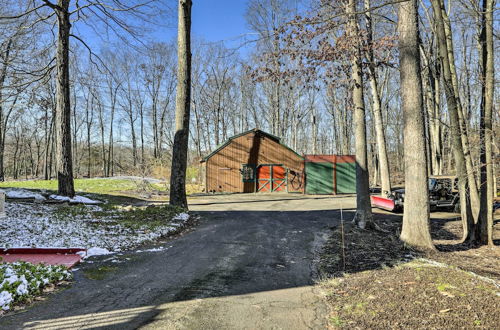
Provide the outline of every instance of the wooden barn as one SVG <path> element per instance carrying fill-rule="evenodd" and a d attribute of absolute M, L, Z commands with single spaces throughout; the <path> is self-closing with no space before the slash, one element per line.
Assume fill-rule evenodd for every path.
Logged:
<path fill-rule="evenodd" d="M 206 192 L 304 192 L 304 158 L 288 147 L 280 142 L 280 138 L 260 130 L 253 129 L 232 137 L 202 160 L 205 166 L 206 182 Z"/>

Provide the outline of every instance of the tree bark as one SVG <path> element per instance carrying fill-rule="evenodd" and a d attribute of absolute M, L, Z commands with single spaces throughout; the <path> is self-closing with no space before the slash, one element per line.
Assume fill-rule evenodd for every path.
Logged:
<path fill-rule="evenodd" d="M 354 222 L 361 228 L 372 225 L 372 215 L 369 188 L 369 181 L 367 149 L 365 113 L 363 83 L 360 46 L 358 42 L 360 38 L 359 34 L 356 10 L 356 0 L 349 0 L 347 5 L 348 23 L 348 30 L 349 36 L 355 48 L 351 57 L 352 91 L 352 97 L 354 109 L 355 133 L 356 161 L 356 179 L 357 207 Z"/>
<path fill-rule="evenodd" d="M 420 47 L 420 52 L 423 63 L 424 70 L 422 70 L 423 82 L 425 93 L 425 98 L 427 110 L 428 136 L 429 141 L 428 143 L 430 159 L 427 161 L 430 165 L 429 173 L 432 175 L 442 175 L 443 165 L 442 139 L 441 132 L 440 103 L 439 99 L 441 95 L 439 85 L 440 81 L 439 76 L 439 63 L 435 63 L 435 67 L 434 71 L 430 64 L 433 57 L 432 50 L 428 57 L 423 48 L 424 47 Z"/>
<path fill-rule="evenodd" d="M 56 10 L 58 26 L 58 34 L 56 60 L 57 72 L 56 103 L 56 160 L 58 184 L 58 195 L 73 197 L 75 193 L 74 189 L 71 144 L 71 118 L 70 95 L 69 58 L 69 38 L 71 25 L 69 15 L 69 0 L 59 0 L 57 9 Z"/>
<path fill-rule="evenodd" d="M 433 137 L 432 142 L 433 149 L 432 150 L 434 175 L 442 175 L 444 166 L 443 145 L 443 131 L 441 121 L 441 87 L 440 83 L 441 79 L 441 66 L 438 60 L 435 64 L 434 80 L 430 82 L 433 87 L 434 95 L 434 106 L 433 117 L 431 122 L 432 128 L 431 133 Z"/>
<path fill-rule="evenodd" d="M 192 0 L 179 0 L 178 17 L 178 66 L 177 81 L 176 108 L 176 125 L 172 156 L 172 161 L 170 183 L 170 205 L 180 206 L 186 208 L 188 207 L 187 202 L 185 185 L 189 134 L 190 109 L 191 89 L 191 43 L 190 37 L 191 23 L 191 14 Z"/>
<path fill-rule="evenodd" d="M 492 119 L 494 99 L 494 63 L 493 30 L 493 20 L 494 0 L 483 0 L 481 17 L 482 27 L 480 37 L 480 41 L 482 53 L 482 70 L 481 74 L 482 82 L 481 115 L 480 122 L 480 161 L 481 165 L 480 180 L 480 208 L 476 236 L 478 243 L 483 244 L 493 245 L 493 209 L 492 211 L 494 189 L 492 149 Z"/>
<path fill-rule="evenodd" d="M 373 34 L 371 13 L 369 9 L 371 9 L 370 0 L 365 0 L 364 2 L 366 13 L 365 13 L 368 42 L 368 62 L 369 76 L 372 100 L 372 107 L 374 118 L 374 127 L 376 136 L 378 157 L 378 167 L 380 175 L 381 185 L 381 194 L 384 196 L 389 195 L 391 191 L 390 174 L 389 164 L 386 146 L 385 132 L 384 131 L 382 116 L 381 104 L 378 86 L 376 70 L 374 59 L 372 40 L 372 34 Z"/>
<path fill-rule="evenodd" d="M 87 156 L 88 160 L 87 175 L 88 178 L 91 178 L 91 166 L 92 162 L 91 151 L 91 136 L 92 128 L 94 104 L 94 97 L 89 91 L 88 97 L 86 103 L 86 111 L 87 139 Z M 90 107 L 89 104 L 89 98 L 90 100 Z"/>
<path fill-rule="evenodd" d="M 106 176 L 106 157 L 105 136 L 105 132 L 104 111 L 103 106 L 101 103 L 99 99 L 97 99 L 97 103 L 99 111 L 99 119 L 101 147 L 101 152 L 102 172 L 102 176 Z"/>
<path fill-rule="evenodd" d="M 316 112 L 316 108 L 313 103 L 311 106 L 312 107 L 311 111 L 311 115 L 312 135 L 312 146 L 313 154 L 318 154 L 318 127 L 317 116 Z"/>
<path fill-rule="evenodd" d="M 5 181 L 4 164 L 5 140 L 5 132 L 7 128 L 7 123 L 4 118 L 3 99 L 3 93 L 5 81 L 7 76 L 7 70 L 9 61 L 10 63 L 9 57 L 12 45 L 12 39 L 7 40 L 7 45 L 5 49 L 4 54 L 2 54 L 2 70 L 0 74 L 0 181 Z"/>
<path fill-rule="evenodd" d="M 420 64 L 418 10 L 417 0 L 411 0 L 399 4 L 398 19 L 400 65 L 401 97 L 404 120 L 404 145 L 405 183 L 405 202 L 401 239 L 409 245 L 427 249 L 434 249 L 429 228 L 429 213 L 428 184 L 424 118 L 423 95 Z"/>
<path fill-rule="evenodd" d="M 468 133 L 468 126 L 465 120 L 465 116 L 461 101 L 455 62 L 454 49 L 450 21 L 443 4 L 442 0 L 441 1 L 442 14 L 447 45 L 448 55 L 453 89 L 457 103 L 457 109 L 459 122 L 460 134 L 464 156 L 469 188 L 471 206 L 474 219 L 477 220 L 479 209 L 479 198 L 475 172 L 472 163 L 472 159 L 470 151 Z"/>
<path fill-rule="evenodd" d="M 141 163 L 142 175 L 145 175 L 145 158 L 144 131 L 144 114 L 143 105 L 141 101 L 140 108 L 140 128 L 141 148 Z"/>
<path fill-rule="evenodd" d="M 460 202 L 463 227 L 463 241 L 474 241 L 474 220 L 471 206 L 469 190 L 468 177 L 466 167 L 466 162 L 463 147 L 460 125 L 458 101 L 454 92 L 451 68 L 450 63 L 443 16 L 442 15 L 442 2 L 439 0 L 431 1 L 433 9 L 440 60 L 442 64 L 442 70 L 444 83 L 445 93 L 450 120 L 450 136 L 455 162 L 456 170 L 459 181 Z"/>

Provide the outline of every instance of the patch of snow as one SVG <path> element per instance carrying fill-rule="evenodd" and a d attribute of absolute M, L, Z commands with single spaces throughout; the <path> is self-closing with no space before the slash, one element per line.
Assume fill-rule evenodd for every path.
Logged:
<path fill-rule="evenodd" d="M 33 198 L 38 201 L 42 201 L 47 199 L 46 198 L 40 194 L 28 190 L 22 189 L 8 189 L 4 190 L 5 193 L 7 198 L 14 199 L 22 199 Z"/>
<path fill-rule="evenodd" d="M 190 216 L 188 213 L 184 212 L 182 213 L 181 213 L 172 218 L 173 221 L 182 221 L 184 222 L 189 220 Z"/>
<path fill-rule="evenodd" d="M 69 202 L 71 199 L 70 197 L 57 195 L 53 194 L 48 197 L 51 199 L 61 201 Z"/>
<path fill-rule="evenodd" d="M 76 196 L 72 198 L 66 196 L 54 195 L 54 194 L 49 196 L 50 199 L 67 202 L 73 203 L 84 204 L 89 204 L 93 205 L 102 203 L 99 201 L 93 200 L 83 196 Z"/>
<path fill-rule="evenodd" d="M 0 305 L 2 310 L 8 310 L 10 309 L 10 305 L 13 300 L 12 294 L 10 292 L 6 291 L 1 291 L 0 294 Z"/>
<path fill-rule="evenodd" d="M 22 275 L 20 279 L 21 282 L 17 288 L 16 292 L 18 296 L 26 295 L 28 292 L 28 283 L 25 277 L 25 275 Z M 48 284 L 48 281 L 47 282 Z"/>
<path fill-rule="evenodd" d="M 93 256 L 98 256 L 111 254 L 112 252 L 104 248 L 97 247 L 88 248 L 86 253 L 82 251 L 77 253 L 81 255 L 85 258 L 87 258 Z M 83 254 L 85 255 L 82 255 Z"/>
<path fill-rule="evenodd" d="M 46 286 L 47 284 L 72 278 L 72 274 L 63 266 L 42 265 L 43 264 L 35 265 L 23 262 L 16 262 L 12 263 L 0 263 L 0 279 L 3 279 L 0 285 L 0 315 L 5 311 L 9 310 L 16 302 L 24 301 L 27 298 L 40 293 L 40 289 Z"/>
<path fill-rule="evenodd" d="M 140 252 L 158 252 L 162 251 L 166 249 L 165 247 L 160 247 L 156 248 L 153 248 L 142 251 Z"/>
<path fill-rule="evenodd" d="M 154 241 L 180 229 L 168 223 L 153 230 L 147 227 L 132 228 L 121 225 L 113 218 L 117 215 L 110 212 L 110 215 L 96 217 L 93 205 L 85 209 L 88 211 L 69 217 L 62 217 L 57 212 L 61 206 L 52 204 L 26 204 L 7 201 L 5 205 L 7 217 L 0 220 L 0 248 L 27 247 L 84 248 L 88 249 L 87 256 L 107 254 L 135 248 L 144 243 Z M 185 213 L 177 216 L 176 224 L 185 222 L 190 216 Z"/>
<path fill-rule="evenodd" d="M 89 198 L 82 196 L 76 196 L 70 201 L 74 203 L 91 204 L 98 204 L 102 203 L 101 201 L 93 200 Z"/>

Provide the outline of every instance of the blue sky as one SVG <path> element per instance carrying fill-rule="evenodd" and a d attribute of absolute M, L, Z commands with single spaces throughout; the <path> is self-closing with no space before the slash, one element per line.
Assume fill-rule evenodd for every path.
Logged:
<path fill-rule="evenodd" d="M 234 48 L 239 47 L 244 43 L 245 37 L 248 39 L 250 31 L 247 26 L 245 15 L 247 0 L 193 0 L 192 15 L 192 35 L 194 39 L 201 39 L 210 42 L 224 42 L 225 46 L 229 48 Z M 175 38 L 177 30 L 175 26 L 170 28 L 168 33 L 171 34 L 171 38 Z M 174 24 L 178 23 L 175 16 Z M 241 51 L 245 54 L 245 48 Z"/>
<path fill-rule="evenodd" d="M 245 0 L 194 0 L 192 11 L 192 31 L 195 36 L 202 37 L 209 41 L 231 40 L 240 35 L 247 33 L 248 31 L 244 15 L 247 1 Z"/>
<path fill-rule="evenodd" d="M 192 37 L 194 40 L 199 39 L 209 42 L 224 42 L 224 45 L 229 48 L 239 48 L 243 43 L 247 39 L 252 37 L 247 35 L 250 33 L 245 18 L 245 13 L 247 5 L 247 0 L 193 0 L 192 15 Z M 163 20 L 168 22 L 164 25 L 155 29 L 146 38 L 161 41 L 171 41 L 176 39 L 177 33 L 177 0 L 169 0 L 168 3 L 173 5 L 171 11 L 167 13 Z M 94 47 L 98 47 L 102 40 L 97 38 L 94 32 L 86 26 L 82 24 L 76 24 L 75 27 L 79 34 L 85 39 L 87 43 Z M 249 47 L 240 49 L 241 54 L 245 54 Z M 140 22 L 135 21 L 135 23 L 140 25 Z"/>

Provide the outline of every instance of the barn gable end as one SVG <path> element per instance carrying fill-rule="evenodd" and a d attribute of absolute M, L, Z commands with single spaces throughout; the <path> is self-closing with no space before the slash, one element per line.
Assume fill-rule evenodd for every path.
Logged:
<path fill-rule="evenodd" d="M 279 138 L 275 136 L 257 129 L 254 129 L 232 137 L 202 160 L 206 166 L 206 191 L 211 192 L 253 192 L 257 190 L 264 191 L 303 191 L 303 157 L 285 145 L 281 144 Z M 253 170 L 254 178 L 250 175 Z M 268 178 L 269 182 L 262 178 Z"/>

